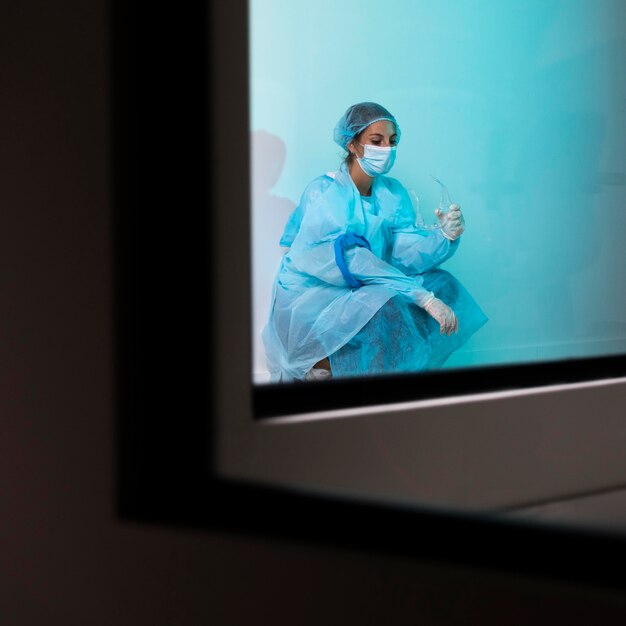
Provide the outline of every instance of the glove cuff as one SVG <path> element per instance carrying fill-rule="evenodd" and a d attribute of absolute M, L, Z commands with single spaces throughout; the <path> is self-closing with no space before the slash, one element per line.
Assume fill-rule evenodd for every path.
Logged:
<path fill-rule="evenodd" d="M 430 292 L 430 296 L 426 298 L 426 300 L 420 305 L 422 309 L 428 310 L 428 309 L 433 302 L 437 299 L 433 292 Z"/>

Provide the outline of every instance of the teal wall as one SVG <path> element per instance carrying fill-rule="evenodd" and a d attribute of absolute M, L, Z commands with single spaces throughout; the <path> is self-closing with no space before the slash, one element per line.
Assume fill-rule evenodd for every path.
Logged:
<path fill-rule="evenodd" d="M 466 216 L 467 230 L 457 255 L 445 265 L 470 291 L 491 319 L 449 362 L 448 366 L 527 361 L 626 352 L 626 245 L 625 176 L 626 114 L 626 4 L 621 0 L 441 0 L 433 1 L 407 0 L 252 0 L 250 4 L 251 42 L 251 130 L 253 137 L 253 228 L 255 372 L 263 369 L 259 331 L 267 316 L 272 279 L 282 252 L 277 243 L 284 221 L 310 179 L 339 166 L 343 151 L 332 141 L 332 128 L 349 105 L 366 99 L 380 102 L 397 117 L 403 133 L 392 175 L 416 191 L 426 220 L 438 202 L 438 188 L 429 177 L 431 173 L 444 181 Z"/>

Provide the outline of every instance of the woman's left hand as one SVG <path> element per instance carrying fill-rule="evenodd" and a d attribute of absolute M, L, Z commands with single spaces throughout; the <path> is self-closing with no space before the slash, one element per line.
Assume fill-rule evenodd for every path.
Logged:
<path fill-rule="evenodd" d="M 465 221 L 460 209 L 460 205 L 455 204 L 451 204 L 448 212 L 444 213 L 438 208 L 434 211 L 439 219 L 443 235 L 449 240 L 453 241 L 459 237 L 465 231 Z"/>

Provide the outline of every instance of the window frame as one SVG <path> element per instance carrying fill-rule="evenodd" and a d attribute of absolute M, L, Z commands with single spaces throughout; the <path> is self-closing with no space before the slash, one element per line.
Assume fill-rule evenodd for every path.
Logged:
<path fill-rule="evenodd" d="M 111 2 L 112 176 L 114 278 L 116 428 L 117 445 L 117 515 L 125 520 L 234 532 L 487 568 L 589 584 L 605 588 L 622 588 L 626 582 L 624 571 L 606 565 L 626 554 L 626 539 L 621 535 L 508 519 L 454 508 L 342 494 L 332 489 L 308 489 L 224 471 L 222 446 L 235 446 L 243 428 L 255 433 L 277 431 L 269 422 L 254 421 L 251 373 L 250 300 L 248 186 L 249 177 L 247 111 L 246 1 L 218 2 L 160 13 L 146 2 Z M 170 33 L 171 48 L 160 48 L 162 32 Z M 244 449 L 245 457 L 263 456 L 268 451 Z M 616 383 L 612 390 L 620 394 L 623 387 Z M 179 200 L 175 212 L 170 211 L 173 200 Z M 164 133 L 155 137 L 158 124 Z"/>

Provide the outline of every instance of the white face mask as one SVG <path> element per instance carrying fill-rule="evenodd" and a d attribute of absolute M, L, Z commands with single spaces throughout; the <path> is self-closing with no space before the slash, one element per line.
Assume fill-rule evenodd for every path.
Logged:
<path fill-rule="evenodd" d="M 394 164 L 396 156 L 396 146 L 386 147 L 381 147 L 368 144 L 361 144 L 364 149 L 364 156 L 361 158 L 355 155 L 358 163 L 366 175 L 374 177 L 378 175 L 383 175 L 390 171 Z"/>

